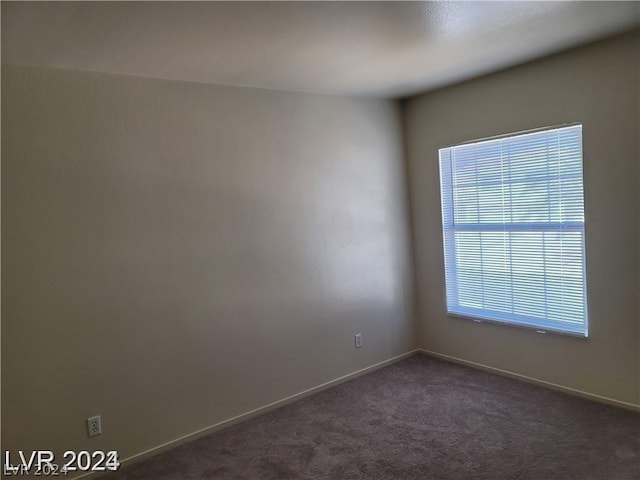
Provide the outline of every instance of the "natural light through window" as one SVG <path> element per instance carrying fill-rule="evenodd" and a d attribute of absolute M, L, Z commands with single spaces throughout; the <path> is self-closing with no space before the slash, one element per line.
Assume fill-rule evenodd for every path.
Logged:
<path fill-rule="evenodd" d="M 582 143 L 582 126 L 577 124 L 476 141 L 439 149 L 447 307 L 449 314 L 532 327 L 544 331 L 553 331 L 587 336 Z"/>

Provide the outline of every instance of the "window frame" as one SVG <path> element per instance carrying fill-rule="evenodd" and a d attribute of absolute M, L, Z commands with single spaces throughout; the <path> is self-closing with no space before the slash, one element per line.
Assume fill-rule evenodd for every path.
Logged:
<path fill-rule="evenodd" d="M 475 139 L 438 148 L 439 183 L 441 202 L 440 209 L 443 244 L 443 255 L 445 275 L 444 302 L 447 316 L 471 320 L 477 323 L 490 323 L 532 330 L 542 334 L 551 333 L 586 339 L 589 335 L 589 325 L 587 285 L 586 233 L 585 202 L 584 147 L 583 126 L 581 122 L 574 122 L 557 125 L 548 126 Z M 454 218 L 450 227 L 445 224 L 445 210 L 443 178 L 443 151 L 450 152 L 454 148 L 473 144 L 518 137 L 541 132 L 552 131 L 575 126 L 580 126 L 580 171 L 582 186 L 582 221 L 539 222 L 521 223 L 515 222 L 505 223 L 482 223 L 479 218 L 476 223 L 468 223 L 461 227 L 456 228 Z M 456 248 L 455 240 L 450 240 L 454 248 L 447 248 L 447 228 L 452 232 L 448 234 L 455 238 L 455 232 L 465 230 L 480 233 L 490 231 L 503 232 L 532 231 L 539 232 L 543 235 L 548 232 L 560 232 L 575 231 L 581 233 L 582 247 L 582 296 L 584 307 L 584 321 L 572 330 L 569 323 L 564 324 L 551 320 L 542 320 L 538 317 L 511 313 L 512 318 L 508 319 L 492 317 L 490 309 L 469 307 L 462 308 L 458 300 L 456 306 L 458 311 L 451 311 L 449 304 L 449 282 L 447 276 L 447 263 L 453 266 L 453 275 L 458 276 L 458 264 L 456 260 Z M 453 189 L 454 171 L 449 157 L 449 188 Z M 455 218 L 456 209 L 454 200 L 450 200 L 451 215 Z M 457 293 L 452 294 L 457 298 Z"/>

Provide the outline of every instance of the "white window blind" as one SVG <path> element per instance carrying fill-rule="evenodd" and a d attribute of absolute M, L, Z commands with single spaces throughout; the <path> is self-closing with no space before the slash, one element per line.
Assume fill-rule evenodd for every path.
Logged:
<path fill-rule="evenodd" d="M 572 125 L 480 141 L 439 149 L 440 165 L 447 307 L 450 314 L 533 327 L 540 330 L 556 331 L 587 336 L 582 149 L 582 125 Z"/>

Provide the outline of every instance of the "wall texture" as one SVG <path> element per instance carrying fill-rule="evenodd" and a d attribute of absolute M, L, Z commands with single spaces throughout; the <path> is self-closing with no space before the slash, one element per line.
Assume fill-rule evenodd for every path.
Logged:
<path fill-rule="evenodd" d="M 640 404 L 640 355 L 639 272 L 640 54 L 640 35 L 636 32 L 452 87 L 419 96 L 405 101 L 405 115 L 415 254 L 420 346 L 428 350 L 635 405 Z M 468 320 L 450 317 L 446 314 L 439 184 L 438 148 L 459 142 L 567 122 L 583 122 L 583 130 L 588 301 L 590 330 L 588 340 L 550 334 L 544 335 L 514 327 L 475 323 Z"/>
<path fill-rule="evenodd" d="M 388 101 L 232 88 L 29 67 L 3 66 L 2 73 L 2 413 L 3 449 L 118 449 L 123 458 L 413 349 L 414 345 L 413 290 L 409 243 L 406 181 L 399 105 Z M 86 417 L 102 414 L 104 434 L 90 439 L 86 436 Z M 352 334 L 362 332 L 365 348 L 354 350 Z"/>

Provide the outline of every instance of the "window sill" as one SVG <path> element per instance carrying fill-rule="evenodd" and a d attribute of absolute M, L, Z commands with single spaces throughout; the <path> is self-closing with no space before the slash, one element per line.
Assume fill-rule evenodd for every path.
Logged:
<path fill-rule="evenodd" d="M 532 331 L 539 334 L 553 334 L 571 337 L 586 340 L 588 337 L 588 333 L 580 333 L 546 327 L 544 328 L 527 324 L 514 322 L 508 322 L 499 320 L 482 318 L 461 314 L 459 313 L 447 312 L 447 317 L 457 318 L 471 321 L 475 323 L 486 323 L 517 328 Z"/>

